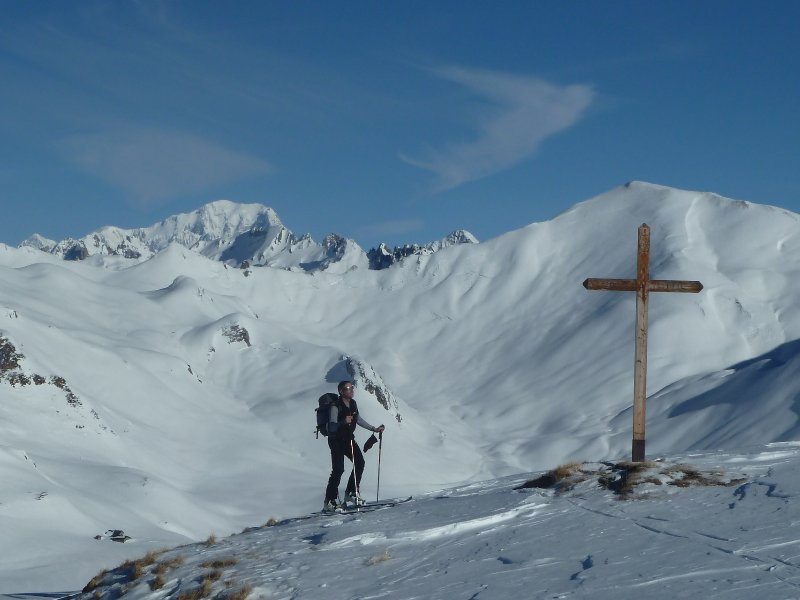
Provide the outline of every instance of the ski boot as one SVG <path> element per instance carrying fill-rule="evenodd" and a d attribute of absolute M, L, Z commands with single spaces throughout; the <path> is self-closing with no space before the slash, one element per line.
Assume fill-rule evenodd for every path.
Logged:
<path fill-rule="evenodd" d="M 347 493 L 345 497 L 344 505 L 349 508 L 357 508 L 366 504 L 365 500 L 357 493 Z"/>

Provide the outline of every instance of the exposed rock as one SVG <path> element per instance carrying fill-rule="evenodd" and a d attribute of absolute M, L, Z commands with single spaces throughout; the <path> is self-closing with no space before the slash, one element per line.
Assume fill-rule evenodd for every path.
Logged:
<path fill-rule="evenodd" d="M 22 354 L 18 353 L 14 345 L 4 336 L 0 336 L 0 375 L 20 368 L 20 364 L 19 361 L 25 357 Z"/>
<path fill-rule="evenodd" d="M 78 242 L 71 246 L 69 249 L 65 251 L 63 256 L 64 260 L 71 261 L 79 261 L 88 258 L 89 252 L 83 242 Z"/>
<path fill-rule="evenodd" d="M 249 334 L 245 328 L 237 324 L 234 324 L 223 329 L 222 334 L 228 339 L 228 343 L 244 342 L 249 347 L 251 346 Z"/>
<path fill-rule="evenodd" d="M 125 534 L 123 530 L 116 530 L 106 530 L 106 536 L 111 540 L 117 542 L 123 543 L 132 538 Z M 98 535 L 95 539 L 100 539 Z"/>
<path fill-rule="evenodd" d="M 367 254 L 370 269 L 379 270 L 387 268 L 409 256 L 416 255 L 420 256 L 432 254 L 450 246 L 469 243 L 478 243 L 477 239 L 471 234 L 464 230 L 457 230 L 441 240 L 422 246 L 415 244 L 408 244 L 391 249 L 383 243 L 376 249 L 371 249 Z"/>
<path fill-rule="evenodd" d="M 50 382 L 57 387 L 64 390 L 68 404 L 75 407 L 81 406 L 82 404 L 78 396 L 74 394 L 67 384 L 65 378 L 55 375 L 51 377 Z"/>
<path fill-rule="evenodd" d="M 23 387 L 33 384 L 38 386 L 47 383 L 47 379 L 38 373 L 27 374 L 23 371 L 21 361 L 26 357 L 17 351 L 13 343 L 4 336 L 0 335 L 0 381 L 5 381 L 13 387 Z M 83 405 L 77 395 L 72 392 L 64 378 L 56 375 L 50 377 L 49 383 L 65 392 L 67 402 L 70 406 L 77 407 Z"/>
<path fill-rule="evenodd" d="M 383 381 L 380 376 L 371 365 L 361 360 L 350 357 L 345 357 L 345 366 L 348 373 L 351 378 L 356 385 L 375 397 L 380 404 L 388 411 L 392 413 L 397 422 L 401 422 L 402 418 L 399 412 L 399 405 L 395 395 Z"/>

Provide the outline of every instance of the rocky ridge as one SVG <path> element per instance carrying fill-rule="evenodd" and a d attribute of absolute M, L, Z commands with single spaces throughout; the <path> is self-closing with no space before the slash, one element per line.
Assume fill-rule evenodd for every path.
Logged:
<path fill-rule="evenodd" d="M 56 241 L 34 234 L 21 244 L 73 261 L 106 256 L 120 257 L 126 261 L 143 262 L 174 243 L 214 260 L 236 267 L 264 266 L 310 272 L 322 271 L 341 273 L 354 268 L 379 270 L 387 268 L 409 256 L 431 254 L 452 245 L 479 242 L 470 232 L 458 229 L 443 239 L 425 245 L 409 244 L 391 249 L 384 244 L 366 252 L 354 241 L 332 233 L 319 244 L 308 235 L 298 236 L 285 227 L 273 209 L 260 204 L 238 204 L 224 199 L 207 204 L 192 212 L 175 215 L 148 227 L 129 229 L 107 226 L 81 237 Z"/>

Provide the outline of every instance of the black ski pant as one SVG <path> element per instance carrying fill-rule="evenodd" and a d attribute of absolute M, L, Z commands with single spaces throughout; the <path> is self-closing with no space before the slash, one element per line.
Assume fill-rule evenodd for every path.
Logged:
<path fill-rule="evenodd" d="M 365 463 L 362 453 L 358 445 L 354 440 L 329 437 L 328 443 L 331 454 L 331 460 L 332 468 L 327 487 L 325 501 L 336 500 L 338 496 L 338 490 L 342 474 L 344 473 L 344 458 L 346 457 L 353 462 L 355 468 L 348 481 L 345 494 L 353 494 L 360 485 Z"/>

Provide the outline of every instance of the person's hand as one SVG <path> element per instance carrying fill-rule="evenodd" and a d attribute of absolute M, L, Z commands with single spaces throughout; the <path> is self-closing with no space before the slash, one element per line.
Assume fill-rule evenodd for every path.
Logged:
<path fill-rule="evenodd" d="M 345 417 L 345 421 L 347 424 L 351 424 L 353 420 L 353 416 L 352 415 L 348 415 Z"/>
<path fill-rule="evenodd" d="M 381 433 L 385 430 L 385 426 L 382 424 L 376 428 L 374 432 Z"/>

